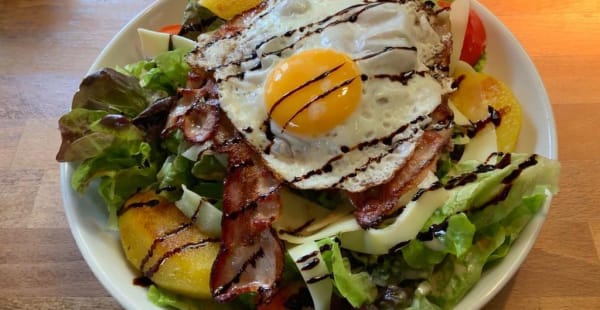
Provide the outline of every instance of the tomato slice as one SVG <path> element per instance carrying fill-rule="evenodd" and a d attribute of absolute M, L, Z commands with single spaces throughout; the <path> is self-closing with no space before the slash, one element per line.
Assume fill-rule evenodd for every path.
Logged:
<path fill-rule="evenodd" d="M 472 66 L 474 66 L 482 56 L 485 51 L 486 45 L 486 32 L 482 21 L 475 11 L 471 9 L 469 13 L 465 36 L 460 58 L 460 60 L 467 62 Z"/>
<path fill-rule="evenodd" d="M 180 24 L 173 24 L 171 25 L 167 25 L 161 28 L 159 31 L 160 32 L 176 35 L 180 32 L 182 25 Z"/>

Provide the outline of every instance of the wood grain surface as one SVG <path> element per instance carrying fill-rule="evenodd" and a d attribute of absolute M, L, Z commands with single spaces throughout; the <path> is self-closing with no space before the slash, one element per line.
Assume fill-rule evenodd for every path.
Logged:
<path fill-rule="evenodd" d="M 87 69 L 112 36 L 128 21 L 152 1 L 146 0 L 63 1 L 45 0 L 0 0 L 0 309 L 120 309 L 119 305 L 97 281 L 83 260 L 69 231 L 60 196 L 58 163 L 53 160 L 60 141 L 57 125 L 58 117 L 68 111 L 71 99 Z M 600 213 L 598 207 L 600 199 L 600 147 L 597 130 L 600 123 L 600 3 L 596 0 L 480 0 L 515 34 L 537 65 L 551 99 L 558 127 L 560 158 L 562 165 L 561 192 L 555 199 L 541 234 L 529 256 L 514 278 L 488 305 L 487 309 L 600 309 Z"/>

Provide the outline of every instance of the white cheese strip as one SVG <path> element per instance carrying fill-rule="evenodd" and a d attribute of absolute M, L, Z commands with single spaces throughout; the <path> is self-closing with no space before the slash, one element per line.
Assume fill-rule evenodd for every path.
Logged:
<path fill-rule="evenodd" d="M 324 208 L 313 202 L 287 190 L 280 190 L 281 206 L 280 218 L 273 225 L 281 239 L 296 244 L 300 244 L 311 241 L 314 241 L 335 235 L 341 231 L 347 231 L 361 229 L 354 219 L 351 206 L 339 206 L 333 211 Z M 297 235 L 290 233 L 295 231 L 299 228 L 303 228 Z"/>
<path fill-rule="evenodd" d="M 481 162 L 485 162 L 489 155 L 498 151 L 497 140 L 496 132 L 494 124 L 490 123 L 476 134 L 465 147 L 465 149 L 460 161 L 461 162 L 469 160 L 476 160 Z"/>
<path fill-rule="evenodd" d="M 210 203 L 203 197 L 190 190 L 184 185 L 182 185 L 183 190 L 183 194 L 180 200 L 175 203 L 178 209 L 180 209 L 185 215 L 193 220 L 195 225 L 204 233 L 211 237 L 221 237 L 221 224 L 222 212 Z"/>
<path fill-rule="evenodd" d="M 196 42 L 184 37 L 149 30 L 141 28 L 138 28 L 138 33 L 141 43 L 142 49 L 142 53 L 145 58 L 153 58 L 169 50 L 169 43 L 171 40 L 173 48 L 183 48 L 191 50 L 195 48 Z"/>
<path fill-rule="evenodd" d="M 302 244 L 308 242 L 314 241 L 333 236 L 337 235 L 341 233 L 354 231 L 361 230 L 361 228 L 356 221 L 354 215 L 350 214 L 345 216 L 335 223 L 330 225 L 314 234 L 306 236 L 297 236 L 289 234 L 283 233 L 278 234 L 281 239 L 294 244 Z"/>
<path fill-rule="evenodd" d="M 359 252 L 377 255 L 385 254 L 397 245 L 415 238 L 421 229 L 437 208 L 441 207 L 449 197 L 449 192 L 443 188 L 426 192 L 416 201 L 411 201 L 405 208 L 401 215 L 390 225 L 381 229 L 360 230 L 341 234 L 339 237 L 344 248 Z"/>
<path fill-rule="evenodd" d="M 307 242 L 307 243 L 294 247 L 288 250 L 289 254 L 294 261 L 303 278 L 306 283 L 313 300 L 315 310 L 326 310 L 330 309 L 331 296 L 333 291 L 333 284 L 330 277 L 330 273 L 324 261 L 319 248 L 315 242 Z"/>
<path fill-rule="evenodd" d="M 448 105 L 453 112 L 454 116 L 454 122 L 456 125 L 463 126 L 469 126 L 472 124 L 471 123 L 467 117 L 459 111 L 457 107 L 453 104 L 451 100 L 450 100 L 448 104 Z"/>
<path fill-rule="evenodd" d="M 453 38 L 453 48 L 451 56 L 450 69 L 451 74 L 458 61 L 459 61 L 464 41 L 470 7 L 470 0 L 454 0 L 451 6 L 450 14 L 451 30 Z"/>

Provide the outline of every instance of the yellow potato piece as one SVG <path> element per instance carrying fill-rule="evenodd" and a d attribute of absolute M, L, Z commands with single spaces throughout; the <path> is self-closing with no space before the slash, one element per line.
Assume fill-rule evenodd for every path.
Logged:
<path fill-rule="evenodd" d="M 209 283 L 211 268 L 219 249 L 219 243 L 205 235 L 194 225 L 190 225 L 190 220 L 173 204 L 152 192 L 143 192 L 135 195 L 127 201 L 118 219 L 122 246 L 126 257 L 133 266 L 157 285 L 173 292 L 192 297 L 211 298 Z"/>
<path fill-rule="evenodd" d="M 208 9 L 216 15 L 224 19 L 230 19 L 244 12 L 245 11 L 253 8 L 260 4 L 261 0 L 199 0 L 200 4 Z"/>
<path fill-rule="evenodd" d="M 515 150 L 522 124 L 522 112 L 520 104 L 509 87 L 502 82 L 491 76 L 474 71 L 468 64 L 460 62 L 457 66 L 453 75 L 456 78 L 462 77 L 459 89 L 451 95 L 450 99 L 457 109 L 467 117 L 470 121 L 475 122 L 489 117 L 488 106 L 491 106 L 501 114 L 501 123 L 496 129 L 498 150 L 502 152 L 511 152 Z"/>

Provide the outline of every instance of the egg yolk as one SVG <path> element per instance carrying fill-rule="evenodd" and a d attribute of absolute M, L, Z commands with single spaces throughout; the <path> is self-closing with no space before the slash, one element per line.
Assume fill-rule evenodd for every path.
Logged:
<path fill-rule="evenodd" d="M 289 132 L 297 135 L 314 137 L 326 133 L 349 117 L 357 108 L 362 96 L 362 82 L 360 73 L 357 65 L 348 55 L 331 49 L 313 49 L 296 54 L 284 60 L 277 65 L 268 76 L 265 86 L 265 104 L 270 118 L 285 132 Z"/>

